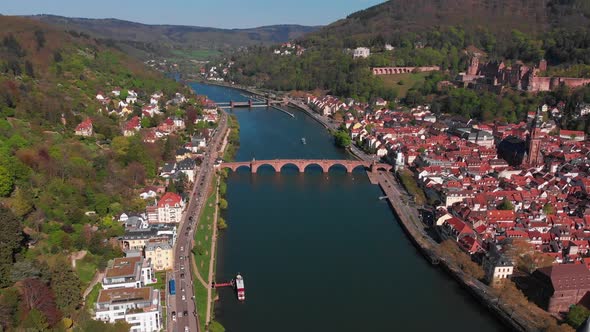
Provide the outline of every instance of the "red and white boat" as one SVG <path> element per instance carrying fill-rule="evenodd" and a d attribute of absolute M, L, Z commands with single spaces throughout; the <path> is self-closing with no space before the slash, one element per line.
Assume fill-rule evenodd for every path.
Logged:
<path fill-rule="evenodd" d="M 238 300 L 241 301 L 245 301 L 245 289 L 243 277 L 238 273 L 234 280 L 234 285 L 237 295 Z"/>

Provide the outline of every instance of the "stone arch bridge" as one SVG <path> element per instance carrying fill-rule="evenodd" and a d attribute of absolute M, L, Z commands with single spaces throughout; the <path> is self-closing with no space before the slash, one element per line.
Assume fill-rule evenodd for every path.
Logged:
<path fill-rule="evenodd" d="M 259 167 L 264 166 L 271 166 L 276 172 L 280 172 L 283 167 L 287 165 L 294 165 L 300 172 L 304 172 L 307 167 L 310 166 L 315 165 L 320 167 L 324 173 L 328 173 L 331 167 L 339 165 L 344 167 L 349 174 L 358 167 L 362 167 L 369 172 L 380 170 L 389 171 L 393 169 L 393 166 L 383 163 L 378 163 L 366 161 L 350 160 L 301 159 L 276 159 L 272 160 L 255 160 L 243 162 L 223 162 L 220 166 L 220 168 L 226 168 L 236 172 L 239 167 L 248 167 L 252 173 L 257 173 Z"/>

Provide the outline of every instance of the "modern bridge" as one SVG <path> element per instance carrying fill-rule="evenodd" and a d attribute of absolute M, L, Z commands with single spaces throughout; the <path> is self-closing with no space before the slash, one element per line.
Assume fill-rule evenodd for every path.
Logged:
<path fill-rule="evenodd" d="M 367 161 L 353 160 L 337 160 L 315 159 L 275 159 L 273 160 L 255 160 L 243 162 L 224 162 L 220 164 L 219 168 L 226 168 L 235 171 L 242 167 L 250 168 L 251 173 L 257 173 L 260 166 L 271 166 L 276 172 L 280 172 L 284 166 L 289 165 L 295 166 L 300 172 L 304 172 L 307 167 L 312 165 L 320 167 L 325 174 L 334 166 L 343 166 L 349 174 L 356 168 L 361 167 L 369 172 L 378 171 L 378 170 L 391 171 L 394 166 L 384 163 L 379 163 Z"/>

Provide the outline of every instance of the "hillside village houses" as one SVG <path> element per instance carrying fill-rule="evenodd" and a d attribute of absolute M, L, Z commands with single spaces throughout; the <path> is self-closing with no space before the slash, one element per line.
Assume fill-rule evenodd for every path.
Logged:
<path fill-rule="evenodd" d="M 93 123 L 91 118 L 86 118 L 84 121 L 77 125 L 76 129 L 75 130 L 75 135 L 79 136 L 88 137 L 92 136 L 93 134 Z"/>
<path fill-rule="evenodd" d="M 163 330 L 161 292 L 150 285 L 157 283 L 155 271 L 166 271 L 174 268 L 174 247 L 177 237 L 177 225 L 183 216 L 185 205 L 185 198 L 179 194 L 167 191 L 166 185 L 183 175 L 189 181 L 194 181 L 197 168 L 197 160 L 206 147 L 213 129 L 208 128 L 193 136 L 177 150 L 172 160 L 160 169 L 160 180 L 166 184 L 160 185 L 156 184 L 137 190 L 138 197 L 148 202 L 144 213 L 121 213 L 117 219 L 125 229 L 125 233 L 118 238 L 118 242 L 125 255 L 110 262 L 101 281 L 102 287 L 94 308 L 94 319 L 111 322 L 123 319 L 132 325 L 131 331 L 149 332 Z M 142 129 L 142 118 L 152 118 L 167 111 L 161 106 L 182 108 L 188 100 L 183 94 L 177 92 L 171 100 L 164 102 L 164 94 L 159 91 L 140 99 L 140 94 L 131 89 L 127 90 L 127 96 L 122 100 L 121 88 L 116 87 L 108 95 L 101 91 L 96 94 L 96 99 L 102 108 L 97 111 L 121 117 L 120 128 L 122 136 L 130 137 L 139 134 L 144 143 L 154 143 L 167 136 L 185 130 L 186 126 L 185 119 L 173 115 L 161 119 L 155 127 Z M 202 105 L 203 111 L 200 120 L 215 123 L 220 119 L 216 104 L 203 96 L 197 96 L 196 102 Z M 75 134 L 81 136 L 93 136 L 92 118 L 87 118 L 75 128 Z"/>
<path fill-rule="evenodd" d="M 341 126 L 347 130 L 356 145 L 390 163 L 398 170 L 409 169 L 433 206 L 433 225 L 443 239 L 450 239 L 477 262 L 482 262 L 488 283 L 496 284 L 513 277 L 516 261 L 506 255 L 514 241 L 524 241 L 534 254 L 551 264 L 547 269 L 542 266 L 531 276 L 546 287 L 543 292 L 548 305 L 545 309 L 553 313 L 566 312 L 570 305 L 579 303 L 584 296 L 590 296 L 590 290 L 585 283 L 572 282 L 575 278 L 590 278 L 590 250 L 590 145 L 584 132 L 559 129 L 555 124 L 554 117 L 560 116 L 562 104 L 552 108 L 544 105 L 527 117 L 527 121 L 514 124 L 492 123 L 478 123 L 455 116 L 434 115 L 426 105 L 404 110 L 324 96 L 308 95 L 304 100 L 315 112 L 332 117 L 338 111 L 342 116 Z M 526 148 L 519 156 L 513 145 L 523 144 Z"/>

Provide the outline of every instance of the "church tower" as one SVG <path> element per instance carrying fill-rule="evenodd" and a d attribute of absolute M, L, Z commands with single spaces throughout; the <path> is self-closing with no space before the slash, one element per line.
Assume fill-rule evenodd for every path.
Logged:
<path fill-rule="evenodd" d="M 538 122 L 539 110 L 537 110 L 535 117 L 532 122 L 528 139 L 528 149 L 525 160 L 526 165 L 531 166 L 539 166 L 544 163 L 544 159 L 542 154 L 540 150 L 541 146 L 541 132 L 538 126 Z"/>

